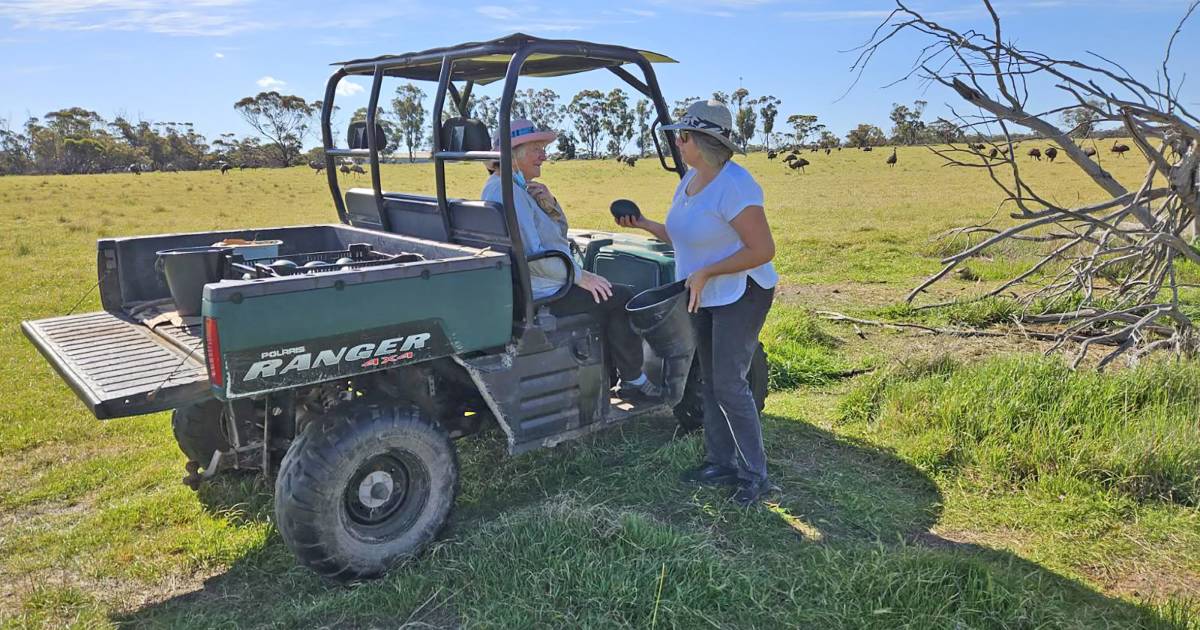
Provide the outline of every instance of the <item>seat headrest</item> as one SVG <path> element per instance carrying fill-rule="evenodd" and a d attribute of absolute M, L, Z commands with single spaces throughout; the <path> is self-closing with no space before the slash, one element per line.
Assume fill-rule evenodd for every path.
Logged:
<path fill-rule="evenodd" d="M 366 120 L 351 122 L 348 128 L 347 138 L 349 148 L 354 149 L 368 149 L 367 125 Z M 375 136 L 376 144 L 380 152 L 383 152 L 388 143 L 387 137 L 382 125 L 376 122 L 375 129 Z"/>
<path fill-rule="evenodd" d="M 448 119 L 442 123 L 441 132 L 441 142 L 443 150 L 456 152 L 477 151 L 491 151 L 492 147 L 490 135 L 487 126 L 479 119 L 455 117 Z"/>

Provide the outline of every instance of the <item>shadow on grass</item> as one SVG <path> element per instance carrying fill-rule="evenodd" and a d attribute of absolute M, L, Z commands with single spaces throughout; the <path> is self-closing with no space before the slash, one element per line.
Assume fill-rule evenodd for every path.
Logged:
<path fill-rule="evenodd" d="M 350 586 L 331 584 L 298 567 L 277 535 L 197 590 L 144 608 L 115 621 L 136 626 L 186 627 L 396 627 L 412 622 L 428 627 L 537 625 L 555 627 L 631 626 L 805 627 L 819 624 L 834 627 L 1106 627 L 1167 627 L 1171 624 L 1146 609 L 1104 595 L 1007 552 L 942 541 L 928 531 L 941 515 L 941 494 L 925 474 L 886 451 L 831 434 L 794 417 L 774 415 L 765 419 L 769 466 L 782 493 L 762 508 L 745 511 L 734 508 L 721 490 L 683 486 L 676 479 L 678 471 L 700 460 L 700 436 L 677 437 L 670 419 L 643 420 L 555 449 L 509 459 L 497 432 L 459 442 L 463 488 L 449 528 L 430 551 L 381 580 Z M 244 512 L 254 518 L 271 517 L 255 485 L 241 482 L 200 493 L 218 511 L 230 502 L 258 507 Z M 235 495 L 238 487 L 250 490 L 251 497 Z"/>

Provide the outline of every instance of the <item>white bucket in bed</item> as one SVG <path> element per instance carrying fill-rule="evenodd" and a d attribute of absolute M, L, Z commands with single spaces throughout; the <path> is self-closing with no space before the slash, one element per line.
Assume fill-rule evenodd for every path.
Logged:
<path fill-rule="evenodd" d="M 231 248 L 234 254 L 242 256 L 245 260 L 250 260 L 277 257 L 282 240 L 274 240 L 248 241 L 243 239 L 232 238 L 216 242 L 214 246 Z"/>

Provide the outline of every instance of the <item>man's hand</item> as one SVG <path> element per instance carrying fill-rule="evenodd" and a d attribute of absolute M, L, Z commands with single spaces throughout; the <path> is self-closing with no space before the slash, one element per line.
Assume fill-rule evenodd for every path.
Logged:
<path fill-rule="evenodd" d="M 575 279 L 575 284 L 590 292 L 597 304 L 607 300 L 612 296 L 612 287 L 610 282 L 602 276 L 586 271 L 582 271 Z"/>

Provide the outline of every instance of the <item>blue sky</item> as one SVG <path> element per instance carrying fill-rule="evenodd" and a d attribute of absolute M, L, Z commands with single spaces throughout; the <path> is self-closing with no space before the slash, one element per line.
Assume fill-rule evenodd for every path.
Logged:
<path fill-rule="evenodd" d="M 887 130 L 891 103 L 929 100 L 929 120 L 958 98 L 944 89 L 908 83 L 882 88 L 905 72 L 920 46 L 916 40 L 897 41 L 878 56 L 848 97 L 836 100 L 851 85 L 853 53 L 842 52 L 862 42 L 893 5 L 883 0 L 783 0 L 590 1 L 480 3 L 403 0 L 382 3 L 251 0 L 0 0 L 0 117 L 18 127 L 27 117 L 74 105 L 94 110 L 107 118 L 120 114 L 135 120 L 190 122 L 211 139 L 223 132 L 250 133 L 231 106 L 237 100 L 267 88 L 319 99 L 333 61 L 488 39 L 518 31 L 546 37 L 600 41 L 663 52 L 682 63 L 656 67 L 667 101 L 745 86 L 754 96 L 769 93 L 782 99 L 780 123 L 790 113 L 812 113 L 841 136 L 858 122 L 871 122 Z M 1186 0 L 997 0 L 1009 37 L 1028 49 L 1084 59 L 1088 50 L 1121 62 L 1135 75 L 1152 82 L 1169 35 L 1188 4 Z M 981 4 L 972 0 L 915 0 L 911 5 L 956 28 L 989 27 Z M 552 80 L 522 82 L 522 88 L 548 86 L 567 97 L 581 89 L 618 87 L 619 81 L 607 73 L 590 73 Z M 1200 56 L 1200 16 L 1196 16 L 1175 45 L 1173 70 L 1176 78 L 1194 69 Z M 1182 101 L 1200 108 L 1199 79 L 1185 81 Z M 366 92 L 339 95 L 343 112 L 366 104 Z M 1041 89 L 1038 99 L 1047 106 L 1064 103 L 1051 89 Z"/>

